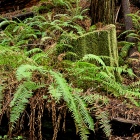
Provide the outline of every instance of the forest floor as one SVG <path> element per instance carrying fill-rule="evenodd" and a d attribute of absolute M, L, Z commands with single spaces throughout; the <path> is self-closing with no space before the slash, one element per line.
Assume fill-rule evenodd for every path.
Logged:
<path fill-rule="evenodd" d="M 136 126 L 140 126 L 140 108 L 135 107 L 124 104 L 121 100 L 113 99 L 111 99 L 110 102 L 109 106 L 108 106 L 102 110 L 108 110 L 110 113 L 110 120 L 112 120 L 114 127 L 114 134 L 110 139 L 111 140 L 140 140 L 140 128 L 137 129 Z M 10 18 L 21 15 L 24 13 L 31 12 L 36 7 L 34 6 L 39 6 L 41 5 L 34 1 L 27 5 L 26 5 L 24 9 L 12 11 L 7 13 L 8 12 L 3 9 L 2 8 L 0 9 L 4 11 L 2 12 L 1 10 L 1 17 L 12 19 Z M 140 78 L 140 54 L 137 50 L 136 52 L 132 62 L 131 60 L 130 66 L 133 70 L 136 75 L 137 73 L 138 78 Z M 124 25 L 123 21 L 125 20 L 123 18 L 120 14 L 119 16 L 116 24 L 117 34 L 118 35 L 124 31 Z M 87 31 L 91 25 L 91 20 L 89 19 L 87 19 L 83 21 L 78 21 L 78 24 L 85 28 Z M 59 13 L 63 13 L 63 9 L 62 9 L 55 7 L 56 8 L 52 8 L 52 10 L 54 14 Z M 130 8 L 132 13 L 138 12 L 139 8 L 131 4 Z M 84 8 L 88 8 L 90 5 L 90 3 L 83 3 L 85 2 L 81 0 L 81 6 Z M 121 126 L 124 130 L 125 128 L 129 131 L 130 130 L 132 126 L 133 131 L 129 132 L 123 133 L 124 132 L 119 133 L 118 131 L 124 131 L 119 128 Z M 132 79 L 127 79 L 127 77 L 125 83 L 129 84 L 130 83 L 132 82 Z M 116 123 L 118 123 L 120 122 L 123 124 L 116 128 Z M 41 11 L 42 14 L 45 14 L 46 11 Z M 87 12 L 87 16 L 90 17 L 88 13 Z M 127 124 L 130 124 L 130 126 L 127 126 Z M 119 130 L 115 130 L 115 129 L 120 129 Z M 126 99 L 121 99 L 124 100 Z"/>

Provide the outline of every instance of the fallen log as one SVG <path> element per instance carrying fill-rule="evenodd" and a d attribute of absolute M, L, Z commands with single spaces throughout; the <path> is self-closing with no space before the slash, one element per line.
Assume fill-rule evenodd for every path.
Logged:
<path fill-rule="evenodd" d="M 39 0 L 1 0 L 0 3 L 0 13 L 4 13 L 11 12 L 17 10 L 22 9 L 26 7 L 29 7 L 36 4 Z"/>
<path fill-rule="evenodd" d="M 9 18 L 4 18 L 0 18 L 0 22 L 4 21 L 6 19 L 7 20 L 11 20 L 19 22 L 17 21 L 21 20 L 21 21 L 27 18 L 32 17 L 35 15 L 34 12 L 26 12 L 28 13 L 20 14 L 16 15 Z M 5 25 L 0 26 L 0 30 L 4 30 L 9 24 L 7 21 L 7 24 L 3 24 Z"/>
<path fill-rule="evenodd" d="M 124 123 L 127 123 L 135 125 L 139 125 L 140 127 L 140 122 L 133 120 L 131 120 L 123 118 L 118 117 L 116 118 L 112 118 L 111 121 L 116 121 Z"/>

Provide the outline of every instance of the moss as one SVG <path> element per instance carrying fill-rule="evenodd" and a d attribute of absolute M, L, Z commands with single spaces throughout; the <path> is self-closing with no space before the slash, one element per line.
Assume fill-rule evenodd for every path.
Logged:
<path fill-rule="evenodd" d="M 110 39 L 110 48 L 111 52 L 110 56 L 115 60 L 110 62 L 113 63 L 110 65 L 117 66 L 118 66 L 118 51 L 117 42 L 116 33 L 116 29 L 115 25 L 111 24 L 107 26 L 109 27 L 108 28 Z"/>
<path fill-rule="evenodd" d="M 86 54 L 94 54 L 100 56 L 108 56 L 112 59 L 108 60 L 105 60 L 105 63 L 108 65 L 114 66 L 118 65 L 118 50 L 117 45 L 116 32 L 115 25 L 109 24 L 111 25 L 106 26 L 102 29 L 87 33 L 79 37 L 75 38 L 71 38 L 71 41 L 69 42 L 72 47 L 69 51 L 71 51 L 77 54 L 78 57 L 72 57 L 71 60 L 75 60 L 80 59 Z M 69 50 L 65 48 L 63 51 L 64 52 L 68 51 Z M 114 59 L 115 59 L 115 61 L 111 61 Z M 70 58 L 69 56 L 68 60 Z M 61 52 L 62 54 L 62 49 Z"/>
<path fill-rule="evenodd" d="M 140 52 L 140 42 L 138 42 L 138 52 Z"/>

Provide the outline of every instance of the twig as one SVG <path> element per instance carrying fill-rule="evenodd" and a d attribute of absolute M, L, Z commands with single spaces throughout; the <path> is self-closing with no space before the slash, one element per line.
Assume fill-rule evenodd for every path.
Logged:
<path fill-rule="evenodd" d="M 115 118 L 110 119 L 116 121 L 120 122 L 133 124 L 140 125 L 140 122 L 133 120 L 126 119 L 118 117 L 116 118 Z"/>
<path fill-rule="evenodd" d="M 115 24 L 117 22 L 119 11 L 120 13 L 121 4 L 118 8 L 115 18 Z"/>

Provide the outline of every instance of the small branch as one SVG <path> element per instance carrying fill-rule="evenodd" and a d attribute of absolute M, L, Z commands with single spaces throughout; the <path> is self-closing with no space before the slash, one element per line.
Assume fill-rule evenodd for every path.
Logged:
<path fill-rule="evenodd" d="M 115 20 L 115 24 L 117 22 L 119 11 L 120 13 L 121 4 L 118 8 L 118 9 L 116 13 Z"/>
<path fill-rule="evenodd" d="M 10 20 L 17 21 L 18 23 L 18 20 L 22 20 L 21 21 L 25 19 L 30 17 L 34 17 L 35 13 L 34 15 L 34 12 L 26 12 L 28 13 L 21 14 L 15 15 L 17 16 L 13 16 L 10 18 L 3 18 L 5 17 L 1 18 L 0 17 L 0 22 L 4 21 L 5 19 Z M 7 24 L 0 27 L 1 30 L 3 30 L 9 25 L 7 22 Z"/>
<path fill-rule="evenodd" d="M 116 118 L 112 118 L 111 120 L 120 122 L 125 123 L 133 124 L 138 125 L 140 125 L 140 122 L 139 122 L 132 120 L 122 118 L 118 117 Z"/>
<path fill-rule="evenodd" d="M 21 47 L 32 46 L 44 46 L 44 44 L 28 44 L 24 45 L 19 46 Z"/>
<path fill-rule="evenodd" d="M 32 17 L 35 15 L 34 12 L 28 12 L 23 14 L 19 14 L 17 15 L 12 17 L 12 20 L 18 20 L 16 19 L 23 20 L 27 18 Z"/>

